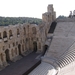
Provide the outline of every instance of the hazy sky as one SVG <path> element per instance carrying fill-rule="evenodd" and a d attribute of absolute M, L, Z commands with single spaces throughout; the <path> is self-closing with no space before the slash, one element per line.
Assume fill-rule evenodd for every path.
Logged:
<path fill-rule="evenodd" d="M 8 17 L 6 16 L 10 17 L 8 16 L 13 17 L 33 17 L 42 18 L 42 13 L 43 13 L 47 11 L 47 8 L 48 4 L 53 4 L 54 8 L 54 9 L 56 12 L 56 14 L 57 16 L 62 15 L 68 16 L 70 11 L 73 10 L 71 11 L 75 10 L 75 4 L 74 0 L 0 0 L 0 16 L 3 16 Z"/>

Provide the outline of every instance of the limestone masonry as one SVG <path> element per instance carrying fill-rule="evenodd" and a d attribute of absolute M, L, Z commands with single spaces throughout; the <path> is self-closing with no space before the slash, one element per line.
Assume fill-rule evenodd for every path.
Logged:
<path fill-rule="evenodd" d="M 37 53 L 42 53 L 43 56 L 41 58 L 41 64 L 35 68 L 32 72 L 29 73 L 29 75 L 75 75 L 75 15 L 72 16 L 72 12 L 71 12 L 69 17 L 63 18 L 57 18 L 56 20 L 56 12 L 55 12 L 52 4 L 49 4 L 47 8 L 47 12 L 43 13 L 42 16 L 42 23 L 40 25 L 32 24 L 24 23 L 26 24 L 19 24 L 12 26 L 14 25 L 5 26 L 1 26 L 0 29 L 0 70 L 1 70 L 7 66 L 7 65 L 11 65 L 7 62 L 11 61 L 16 62 L 14 61 L 20 60 L 21 57 L 26 55 L 33 51 Z M 75 14 L 75 11 L 74 12 Z"/>
<path fill-rule="evenodd" d="M 49 27 L 51 23 L 55 18 L 55 12 L 53 11 L 54 9 L 53 10 L 53 5 L 49 5 L 51 6 L 48 6 L 48 12 L 43 14 L 42 17 L 43 17 L 42 22 L 43 23 L 39 25 L 33 24 L 29 24 L 27 23 L 23 24 L 19 24 L 12 26 L 14 25 L 4 26 L 0 26 L 0 69 L 4 68 L 6 66 L 11 64 L 8 64 L 9 61 L 13 61 L 14 62 L 20 59 L 22 55 L 25 55 L 33 51 L 38 52 L 36 53 L 41 52 L 43 52 L 43 47 L 44 47 L 47 36 L 47 35 L 49 28 Z"/>

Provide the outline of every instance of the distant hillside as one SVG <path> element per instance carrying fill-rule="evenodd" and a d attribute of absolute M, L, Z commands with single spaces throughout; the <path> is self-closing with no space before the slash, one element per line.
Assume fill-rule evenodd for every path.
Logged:
<path fill-rule="evenodd" d="M 13 25 L 20 23 L 21 24 L 25 23 L 36 24 L 38 25 L 39 24 L 42 22 L 42 19 L 35 18 L 25 17 L 0 17 L 0 26 L 4 26 Z"/>

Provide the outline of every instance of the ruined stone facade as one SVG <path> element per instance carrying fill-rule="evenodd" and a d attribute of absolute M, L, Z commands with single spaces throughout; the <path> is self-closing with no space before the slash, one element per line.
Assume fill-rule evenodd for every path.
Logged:
<path fill-rule="evenodd" d="M 0 29 L 0 68 L 4 67 L 8 65 L 8 61 L 16 61 L 19 56 L 24 55 L 25 55 L 26 52 L 30 52 L 35 51 L 36 53 L 38 52 L 42 52 L 43 50 L 43 48 L 45 44 L 47 36 L 48 31 L 52 21 L 56 18 L 55 12 L 53 8 L 53 5 L 49 5 L 48 8 L 48 12 L 47 12 L 42 15 L 43 20 L 42 18 L 42 24 L 38 25 L 34 24 L 27 24 L 29 23 L 21 24 L 13 25 L 5 26 L 1 26 Z"/>

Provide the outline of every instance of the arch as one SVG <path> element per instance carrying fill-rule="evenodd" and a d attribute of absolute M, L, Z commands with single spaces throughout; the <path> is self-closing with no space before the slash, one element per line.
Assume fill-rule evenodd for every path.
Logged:
<path fill-rule="evenodd" d="M 20 33 L 18 28 L 17 31 L 17 35 L 21 34 Z"/>
<path fill-rule="evenodd" d="M 36 52 L 37 50 L 37 42 L 33 42 L 33 51 Z"/>
<path fill-rule="evenodd" d="M 1 34 L 0 32 L 0 39 L 2 39 Z"/>
<path fill-rule="evenodd" d="M 18 45 L 19 55 L 21 55 L 21 45 L 20 44 Z"/>
<path fill-rule="evenodd" d="M 9 37 L 14 36 L 12 34 L 12 30 L 9 30 Z"/>
<path fill-rule="evenodd" d="M 6 56 L 6 61 L 9 61 L 10 60 L 9 51 L 7 48 L 5 52 Z"/>
<path fill-rule="evenodd" d="M 6 38 L 7 36 L 7 32 L 5 30 L 3 33 L 3 38 Z"/>
<path fill-rule="evenodd" d="M 3 58 L 3 54 L 1 53 L 0 55 L 2 63 L 4 59 Z"/>
<path fill-rule="evenodd" d="M 36 28 L 34 27 L 32 27 L 32 33 L 35 34 L 36 34 Z"/>
<path fill-rule="evenodd" d="M 24 26 L 24 35 L 26 35 L 26 30 Z"/>
<path fill-rule="evenodd" d="M 13 45 L 14 48 L 15 44 L 14 41 L 12 45 Z"/>
<path fill-rule="evenodd" d="M 18 42 L 16 40 L 16 45 L 18 45 Z"/>

